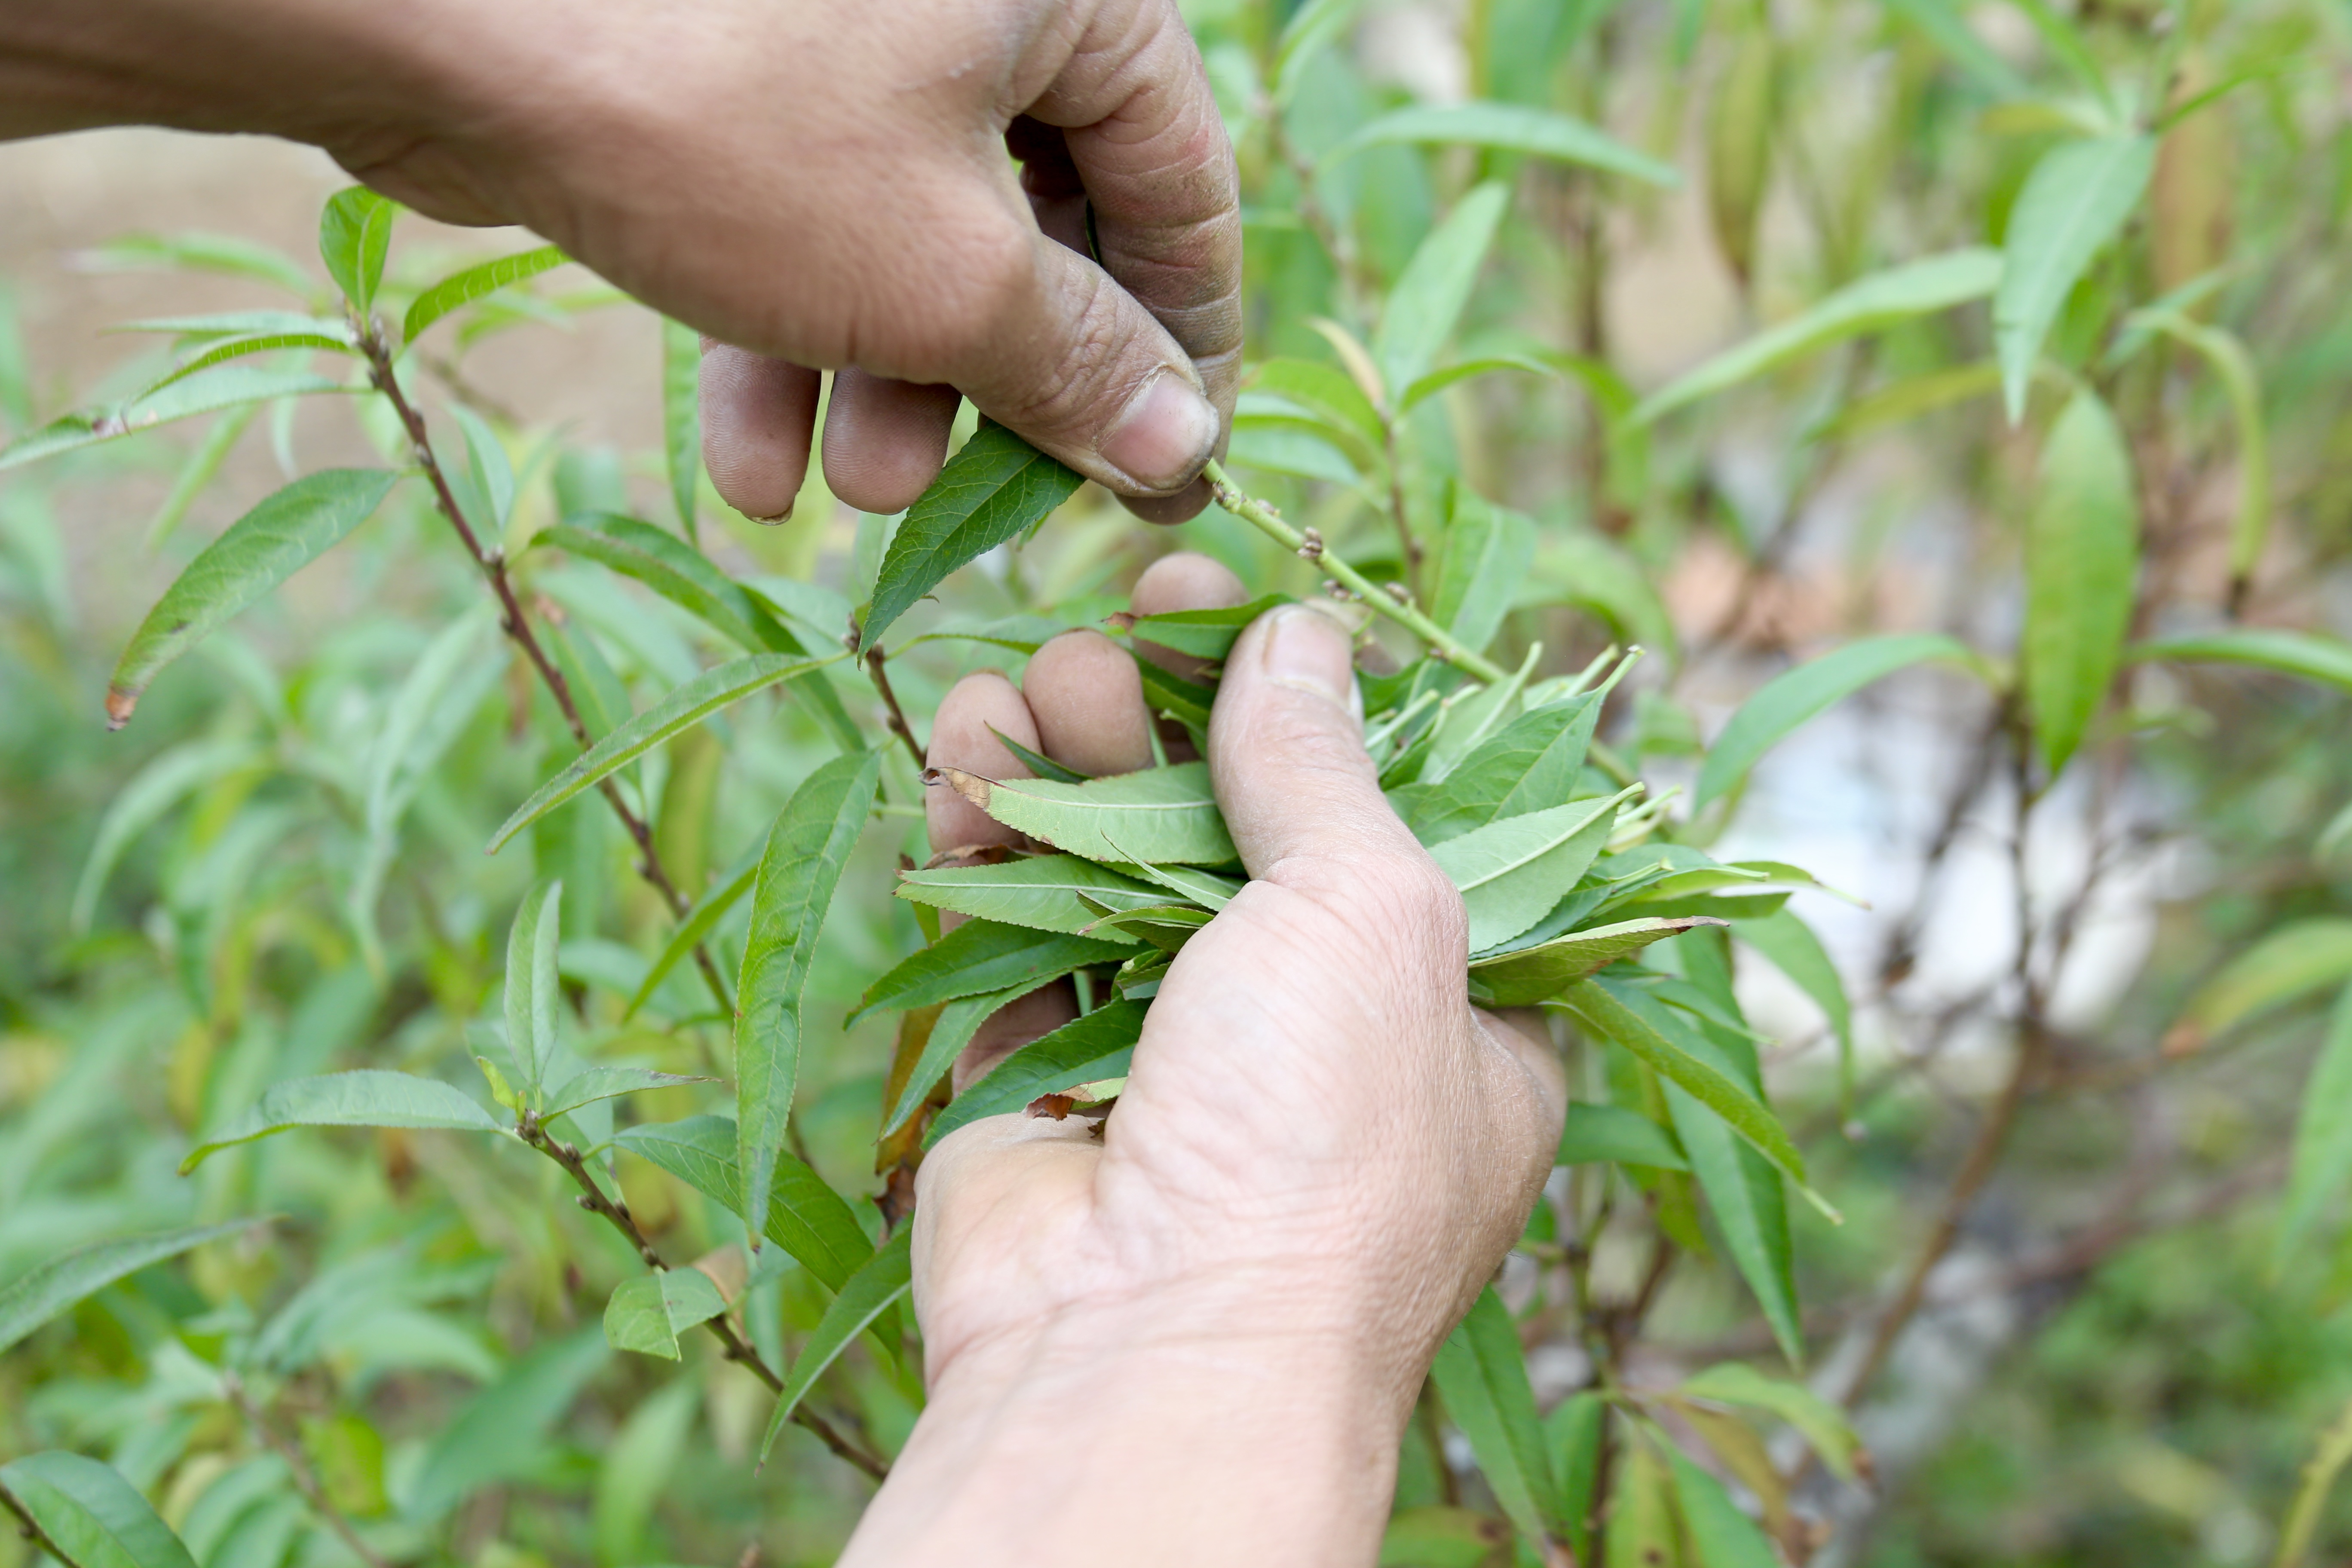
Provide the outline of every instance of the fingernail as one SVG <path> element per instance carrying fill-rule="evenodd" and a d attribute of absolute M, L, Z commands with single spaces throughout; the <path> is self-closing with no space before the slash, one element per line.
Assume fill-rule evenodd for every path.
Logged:
<path fill-rule="evenodd" d="M 1278 683 L 1313 693 L 1353 712 L 1356 707 L 1351 635 L 1338 620 L 1309 605 L 1292 605 L 1272 612 L 1262 659 L 1266 677 Z"/>
<path fill-rule="evenodd" d="M 1102 458 L 1148 490 L 1169 490 L 1187 481 L 1213 451 L 1219 433 L 1219 420 L 1212 405 L 1181 374 L 1170 369 L 1158 374 L 1133 399 L 1097 449 Z"/>
<path fill-rule="evenodd" d="M 771 516 L 751 516 L 749 520 L 765 527 L 775 527 L 780 526 L 790 521 L 796 507 L 796 498 L 794 502 L 787 505 L 783 510 Z"/>

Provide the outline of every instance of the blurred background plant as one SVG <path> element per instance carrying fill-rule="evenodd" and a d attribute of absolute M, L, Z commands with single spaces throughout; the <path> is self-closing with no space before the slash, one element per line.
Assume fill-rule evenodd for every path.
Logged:
<path fill-rule="evenodd" d="M 1792 1205 L 1781 1233 L 1699 1207 L 1673 1118 L 1614 1049 L 1577 1046 L 1580 1094 L 1644 1120 L 1591 1122 L 1408 1439 L 1387 1563 L 1662 1563 L 2284 1562 L 2352 1548 L 2321 1436 L 2352 1392 L 2342 1188 L 2352 1169 L 2352 475 L 2347 475 L 2346 16 L 2318 3 L 1601 0 L 1199 0 L 1188 8 L 1241 154 L 1255 360 L 1229 462 L 1236 479 L 1506 667 L 1574 672 L 1614 642 L 1647 651 L 1608 699 L 1601 737 L 1661 793 L 1683 845 L 1805 867 L 1834 889 L 1741 910 L 1735 986 L 1776 1105 L 1845 1225 Z M 412 466 L 399 415 L 336 337 L 338 284 L 385 321 L 450 490 L 595 734 L 743 647 L 556 529 L 598 512 L 648 518 L 756 595 L 754 632 L 826 652 L 872 592 L 894 524 L 835 506 L 814 473 L 789 525 L 765 531 L 727 512 L 696 472 L 690 339 L 551 258 L 433 287 L 526 247 L 401 219 L 380 288 L 371 207 L 352 203 L 334 280 L 303 253 L 330 170 L 282 149 L 216 149 L 199 233 L 158 232 L 125 165 L 178 144 L 134 132 L 0 152 L 16 294 L 0 342 L 0 1453 L 12 1489 L 130 1505 L 49 1449 L 98 1457 L 205 1563 L 829 1562 L 871 1487 L 799 1426 L 753 1471 L 773 1397 L 715 1335 L 624 1355 L 596 1323 L 641 1264 L 565 1171 L 517 1142 L 423 1129 L 294 1132 L 175 1169 L 277 1085 L 343 1068 L 395 1068 L 478 1089 L 469 1058 L 499 1031 L 509 926 L 532 889 L 560 878 L 562 1059 L 729 1077 L 725 1023 L 690 961 L 637 996 L 683 906 L 737 881 L 787 796 L 856 729 L 880 742 L 883 693 L 853 661 L 728 710 L 615 775 L 675 900 L 616 813 L 583 798 L 485 859 L 491 831 L 581 747 L 423 483 L 410 479 L 312 568 L 162 673 L 122 734 L 105 731 L 109 670 L 159 592 L 229 521 L 313 468 Z M 1124 584 L 1170 548 L 1216 554 L 1255 589 L 1315 593 L 1322 573 L 1223 510 L 1162 533 L 1089 491 L 907 613 L 887 672 L 917 729 L 957 676 L 1124 607 Z M 873 1237 L 890 1024 L 838 1022 L 921 933 L 890 873 L 921 847 L 912 767 L 895 752 L 814 957 L 793 1144 Z M 622 1152 L 612 1167 L 631 1222 L 669 1260 L 701 1259 L 751 1353 L 781 1369 L 821 1342 L 839 1280 L 778 1257 L 747 1275 L 727 1209 L 663 1163 Z M 824 1365 L 806 1408 L 858 1451 L 895 1452 L 919 1406 L 919 1354 L 892 1320 Z M 572 1118 L 586 1141 L 728 1104 L 723 1089 L 644 1089 Z M 152 318 L 227 308 L 308 316 L 98 341 L 88 328 L 118 303 Z M 163 1235 L 152 1247 L 88 1254 L 62 1316 L 34 1311 L 54 1259 L 86 1243 Z M 742 903 L 708 931 L 719 972 L 742 951 Z M 172 369 L 233 344 L 253 353 L 149 393 Z"/>

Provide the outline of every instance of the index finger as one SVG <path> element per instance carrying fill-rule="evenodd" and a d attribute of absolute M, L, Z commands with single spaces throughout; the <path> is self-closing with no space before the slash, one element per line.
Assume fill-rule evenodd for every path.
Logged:
<path fill-rule="evenodd" d="M 1100 0 L 1062 69 L 1025 114 L 1064 131 L 1069 153 L 1093 208 L 1101 266 L 1160 322 L 1194 363 L 1220 416 L 1231 416 L 1244 338 L 1241 286 L 1243 237 L 1235 158 L 1199 54 L 1173 0 Z"/>

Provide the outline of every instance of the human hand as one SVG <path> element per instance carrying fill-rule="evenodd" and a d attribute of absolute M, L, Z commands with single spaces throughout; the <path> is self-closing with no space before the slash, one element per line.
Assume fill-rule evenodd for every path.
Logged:
<path fill-rule="evenodd" d="M 1517 1236 L 1553 1160 L 1565 1090 L 1545 1037 L 1469 1006 L 1461 900 L 1382 798 L 1362 747 L 1347 633 L 1316 609 L 1297 606 L 1261 618 L 1234 647 L 1213 709 L 1209 758 L 1220 802 L 1253 880 L 1177 957 L 1153 1002 L 1127 1084 L 1099 1141 L 1087 1121 L 998 1116 L 943 1139 L 920 1169 L 913 1256 L 933 1402 L 845 1563 L 920 1562 L 953 1541 L 957 1561 L 1060 1562 L 1054 1508 L 1082 1505 L 1068 1556 L 1125 1563 L 1366 1563 L 1375 1552 L 1400 1432 L 1435 1348 Z M 1089 773 L 1148 764 L 1150 721 L 1128 656 L 1097 633 L 1077 631 L 1040 649 L 1017 692 L 1002 676 L 970 677 L 941 705 L 929 757 L 993 777 L 1024 774 L 988 729 Z M 1163 560 L 1136 587 L 1139 614 L 1240 602 L 1241 585 L 1202 557 Z M 1001 1012 L 973 1042 L 958 1080 L 1073 1016 L 1066 988 L 1050 988 Z M 929 800 L 934 849 L 1006 841 L 1012 835 L 947 790 Z"/>
<path fill-rule="evenodd" d="M 393 7 L 297 0 L 16 0 L 0 44 L 0 139 L 122 122 L 277 134 L 321 145 L 358 178 L 427 215 L 454 224 L 528 226 L 642 300 L 719 341 L 703 369 L 706 458 L 721 494 L 751 517 L 786 513 L 807 467 L 821 366 L 838 371 L 824 432 L 824 469 L 835 495 L 867 511 L 908 505 L 939 470 L 958 395 L 1161 521 L 1192 516 L 1208 500 L 1195 475 L 1220 440 L 1239 370 L 1241 230 L 1234 154 L 1176 0 L 702 0 L 689 7 L 643 0 L 413 0 Z M 1101 266 L 1088 258 L 1088 203 Z"/>
<path fill-rule="evenodd" d="M 695 6 L 526 0 L 508 6 L 463 6 L 438 45 L 419 35 L 447 106 L 425 124 L 359 125 L 326 143 L 354 175 L 431 216 L 459 223 L 524 223 L 637 297 L 709 335 L 701 381 L 707 466 L 722 496 L 748 516 L 779 518 L 802 487 L 823 367 L 837 370 L 822 447 L 827 484 L 860 510 L 891 512 L 908 506 L 939 470 L 960 394 L 1026 438 L 1165 521 L 1192 515 L 1207 499 L 1195 476 L 1218 442 L 1239 369 L 1241 230 L 1232 151 L 1176 0 L 898 0 L 889 5 L 714 0 Z M 1103 264 L 1088 259 L 1087 204 Z"/>

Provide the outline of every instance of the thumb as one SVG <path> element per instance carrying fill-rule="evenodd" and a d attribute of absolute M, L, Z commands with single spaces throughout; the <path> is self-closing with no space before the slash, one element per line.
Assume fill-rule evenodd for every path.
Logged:
<path fill-rule="evenodd" d="M 1122 495 L 1168 495 L 1183 489 L 1214 452 L 1223 426 L 1191 359 L 1146 308 L 1093 261 L 1033 230 L 1023 259 L 950 379 L 984 413 L 1054 456 Z"/>
<path fill-rule="evenodd" d="M 1214 787 L 1230 831 L 1253 879 L 1329 887 L 1385 862 L 1436 869 L 1383 796 L 1361 739 L 1361 700 L 1354 683 L 1351 635 L 1335 617 L 1312 605 L 1294 605 L 1263 615 L 1244 632 L 1227 659 L 1211 719 L 1209 758 Z"/>

